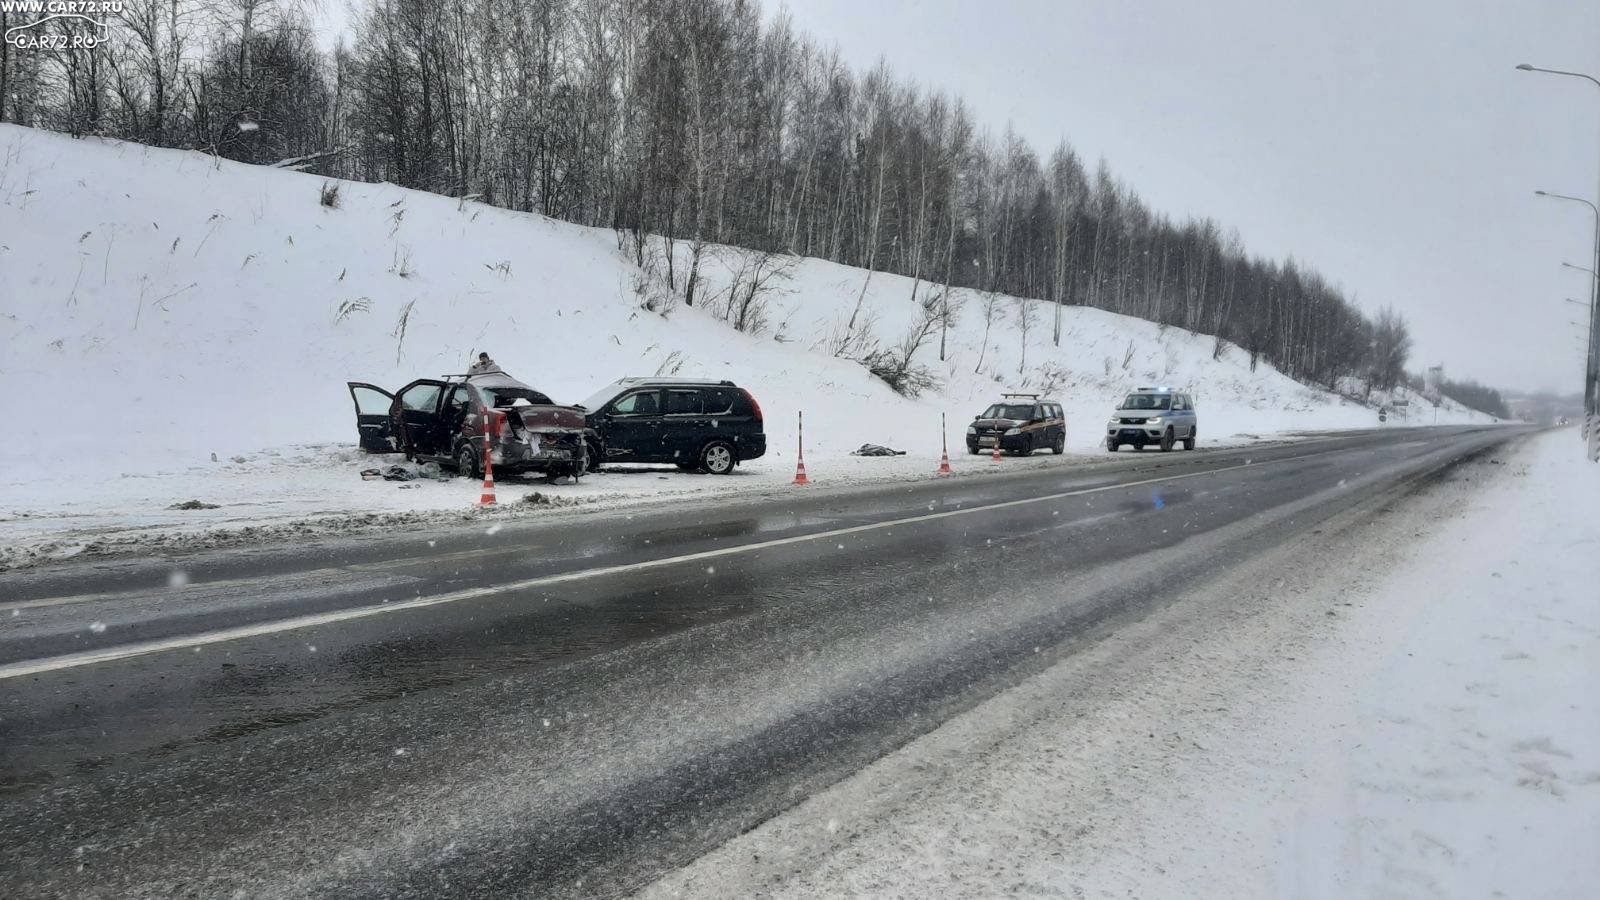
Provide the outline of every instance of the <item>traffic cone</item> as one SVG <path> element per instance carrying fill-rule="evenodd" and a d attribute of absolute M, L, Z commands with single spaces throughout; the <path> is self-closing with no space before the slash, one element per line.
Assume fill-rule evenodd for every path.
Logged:
<path fill-rule="evenodd" d="M 497 505 L 492 469 L 492 448 L 490 438 L 489 419 L 487 411 L 484 416 L 484 481 L 479 503 L 480 507 Z"/>
<path fill-rule="evenodd" d="M 941 461 L 938 469 L 937 474 L 941 476 L 954 474 L 949 461 L 947 446 L 947 436 L 945 433 L 945 418 L 943 413 L 941 414 L 942 448 Z"/>
<path fill-rule="evenodd" d="M 992 459 L 993 463 L 998 463 L 1002 462 L 1001 451 L 998 438 L 996 438 L 996 443 L 993 450 Z"/>
<path fill-rule="evenodd" d="M 805 486 L 810 484 L 806 471 L 803 459 L 803 412 L 797 415 L 798 424 L 797 443 L 797 469 L 793 484 L 797 486 Z"/>

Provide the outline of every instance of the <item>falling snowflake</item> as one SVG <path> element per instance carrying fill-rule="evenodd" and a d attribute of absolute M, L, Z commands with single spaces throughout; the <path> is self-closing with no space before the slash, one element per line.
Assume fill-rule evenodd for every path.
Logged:
<path fill-rule="evenodd" d="M 705 570 L 706 574 L 713 575 L 717 572 L 714 566 L 707 566 Z"/>
<path fill-rule="evenodd" d="M 90 624 L 90 630 L 97 634 L 104 633 L 107 627 L 104 622 L 96 621 Z"/>
<path fill-rule="evenodd" d="M 173 570 L 168 577 L 168 582 L 169 588 L 180 588 L 187 585 L 190 580 L 188 573 L 182 570 Z"/>
<path fill-rule="evenodd" d="M 496 535 L 500 531 L 502 526 L 500 524 L 496 524 L 486 529 L 486 534 L 490 536 Z"/>

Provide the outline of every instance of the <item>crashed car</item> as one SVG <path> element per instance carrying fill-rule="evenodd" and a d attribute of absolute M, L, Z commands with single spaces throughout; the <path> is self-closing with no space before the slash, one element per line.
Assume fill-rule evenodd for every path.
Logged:
<path fill-rule="evenodd" d="M 739 463 L 761 457 L 767 452 L 762 409 L 751 393 L 730 381 L 656 376 L 624 378 L 610 384 L 580 404 L 596 437 L 589 454 L 598 463 L 671 463 L 686 471 L 698 471 L 721 475 L 731 474 Z"/>
<path fill-rule="evenodd" d="M 501 372 L 415 380 L 394 393 L 368 383 L 347 383 L 355 404 L 361 449 L 371 453 L 404 453 L 408 459 L 454 467 L 462 476 L 482 478 L 486 415 L 494 470 L 502 474 L 537 472 L 552 477 L 579 477 L 589 469 L 588 438 L 592 438 L 581 409 L 555 404 L 547 395 Z"/>

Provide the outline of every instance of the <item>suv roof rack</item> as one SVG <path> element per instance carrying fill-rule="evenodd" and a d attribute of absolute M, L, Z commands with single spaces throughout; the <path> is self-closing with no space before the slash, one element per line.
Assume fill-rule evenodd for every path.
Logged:
<path fill-rule="evenodd" d="M 1008 392 L 1003 392 L 1002 396 L 1007 398 L 1016 397 L 1026 397 L 1031 398 L 1037 401 L 1040 397 L 1040 394 L 1036 393 Z"/>
<path fill-rule="evenodd" d="M 725 379 L 684 377 L 678 376 L 633 376 L 618 379 L 616 384 L 668 384 L 701 385 L 734 386 L 734 382 Z"/>

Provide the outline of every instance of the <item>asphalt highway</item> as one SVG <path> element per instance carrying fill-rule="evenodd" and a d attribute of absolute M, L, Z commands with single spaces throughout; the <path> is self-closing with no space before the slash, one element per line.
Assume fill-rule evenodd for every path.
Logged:
<path fill-rule="evenodd" d="M 1096 633 L 1183 598 L 1188 588 L 1359 505 L 1390 503 L 1456 462 L 1528 433 L 1526 428 L 1388 429 L 1243 449 L 1121 455 L 1108 463 L 855 489 L 799 489 L 765 497 L 311 542 L 173 557 L 61 565 L 0 575 L 0 896 L 617 896 L 704 852 L 1065 655 Z"/>

